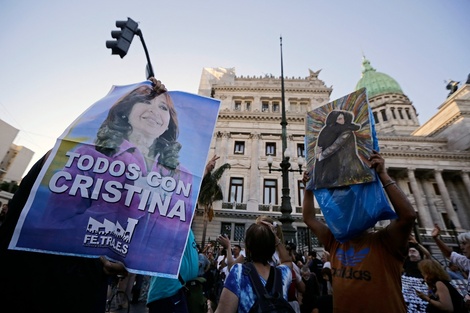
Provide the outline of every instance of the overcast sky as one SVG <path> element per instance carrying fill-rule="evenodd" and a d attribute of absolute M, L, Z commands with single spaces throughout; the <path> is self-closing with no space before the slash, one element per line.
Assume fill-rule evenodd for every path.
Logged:
<path fill-rule="evenodd" d="M 1 0 L 0 8 L 0 118 L 21 131 L 14 142 L 35 151 L 33 163 L 53 146 L 57 137 L 88 107 L 107 94 L 113 85 L 127 85 L 145 80 L 146 58 L 139 38 L 135 37 L 127 56 L 122 59 L 105 47 L 106 40 L 111 40 L 110 31 L 116 30 L 115 21 L 131 18 L 138 22 L 148 48 L 156 77 L 164 82 L 168 89 L 197 93 L 203 67 L 234 67 L 237 75 L 280 75 L 280 57 L 279 36 L 283 36 L 284 76 L 307 77 L 308 69 L 321 70 L 319 78 L 333 88 L 331 101 L 354 90 L 362 72 L 362 55 L 366 56 L 377 71 L 388 74 L 396 80 L 417 109 L 421 124 L 433 116 L 448 94 L 445 81 L 451 79 L 464 83 L 470 71 L 470 0 L 399 0 L 391 1 L 369 0 L 321 0 L 265 1 L 257 0 L 148 1 L 88 0 L 73 1 Z"/>

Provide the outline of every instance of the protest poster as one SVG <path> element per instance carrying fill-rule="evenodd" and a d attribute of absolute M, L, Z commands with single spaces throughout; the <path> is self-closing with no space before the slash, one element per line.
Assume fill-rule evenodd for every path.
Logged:
<path fill-rule="evenodd" d="M 352 239 L 381 220 L 393 219 L 397 217 L 390 205 L 375 171 L 369 168 L 368 159 L 373 149 L 379 152 L 379 147 L 371 112 L 368 102 L 366 89 L 362 88 L 343 97 L 328 103 L 308 113 L 306 121 L 307 170 L 311 178 L 307 184 L 306 188 L 313 191 L 328 226 L 337 240 L 343 242 Z"/>
<path fill-rule="evenodd" d="M 113 260 L 122 262 L 130 272 L 176 278 L 188 236 L 206 163 L 220 104 L 219 100 L 177 91 L 156 95 L 150 81 L 137 84 L 113 87 L 107 96 L 95 103 L 70 125 L 58 139 L 38 177 L 20 217 L 9 247 L 11 249 L 85 257 L 94 257 L 105 255 Z"/>
<path fill-rule="evenodd" d="M 368 167 L 368 158 L 372 150 L 372 143 L 371 126 L 369 114 L 369 107 L 365 88 L 363 88 L 313 110 L 307 113 L 306 124 L 307 168 L 311 174 L 311 178 L 306 188 L 310 190 L 325 188 L 331 188 L 375 181 L 374 171 Z"/>

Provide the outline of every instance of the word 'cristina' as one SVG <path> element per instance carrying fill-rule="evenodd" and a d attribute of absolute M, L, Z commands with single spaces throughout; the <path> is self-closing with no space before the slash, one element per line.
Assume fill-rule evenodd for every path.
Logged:
<path fill-rule="evenodd" d="M 190 194 L 191 187 L 190 183 L 185 183 L 170 176 L 163 176 L 157 172 L 150 172 L 146 177 L 146 182 L 150 188 L 146 189 L 132 184 L 122 183 L 120 181 L 93 177 L 81 174 L 74 174 L 67 171 L 63 170 L 55 173 L 51 178 L 49 182 L 49 189 L 55 193 L 66 193 L 75 197 L 78 193 L 82 198 L 94 200 L 101 199 L 109 203 L 116 203 L 120 201 L 125 193 L 124 205 L 128 207 L 135 201 L 139 201 L 138 209 L 142 211 L 147 209 L 149 213 L 154 213 L 157 207 L 160 215 L 171 218 L 178 216 L 181 221 L 185 221 L 186 212 L 185 203 L 182 199 L 178 199 L 170 208 L 171 197 L 167 196 L 165 198 L 164 194 L 171 194 L 182 195 L 187 198 Z M 124 175 L 127 180 L 132 181 L 136 181 L 141 175 L 141 168 L 136 164 L 127 164 L 122 161 L 118 160 L 111 161 L 106 158 L 99 157 L 95 158 L 89 155 L 83 155 L 72 152 L 67 152 L 68 159 L 64 168 L 70 168 L 72 167 L 84 172 L 100 174 L 106 173 L 113 177 L 121 177 Z M 165 192 L 158 192 L 152 191 L 152 188 L 158 188 Z"/>

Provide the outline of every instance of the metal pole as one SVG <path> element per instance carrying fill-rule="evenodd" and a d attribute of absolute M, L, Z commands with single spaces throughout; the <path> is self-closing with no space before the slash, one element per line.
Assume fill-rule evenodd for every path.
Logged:
<path fill-rule="evenodd" d="M 151 63 L 149 55 L 148 50 L 145 43 L 142 32 L 139 28 L 136 33 L 139 37 L 143 46 L 147 60 L 147 79 L 149 79 L 151 77 L 155 77 L 154 74 L 153 68 Z"/>
<path fill-rule="evenodd" d="M 287 124 L 285 109 L 285 99 L 284 84 L 283 65 L 282 42 L 282 37 L 280 37 L 281 66 L 281 94 L 282 116 L 281 120 L 282 136 L 282 161 L 280 165 L 282 170 L 282 184 L 283 182 L 282 190 L 281 211 L 282 215 L 279 219 L 282 223 L 282 228 L 285 240 L 288 242 L 295 242 L 295 235 L 296 231 L 294 227 L 292 226 L 293 218 L 291 214 L 292 210 L 289 186 L 289 170 L 290 166 L 289 159 L 285 156 L 285 152 L 287 147 L 287 137 L 286 128 Z"/>

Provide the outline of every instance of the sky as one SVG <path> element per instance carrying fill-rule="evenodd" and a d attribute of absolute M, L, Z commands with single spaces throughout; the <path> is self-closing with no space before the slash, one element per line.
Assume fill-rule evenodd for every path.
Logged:
<path fill-rule="evenodd" d="M 129 85 L 146 79 L 145 67 L 147 62 L 140 39 L 136 36 L 126 56 L 122 59 L 106 48 L 105 41 L 112 40 L 111 31 L 116 30 L 115 21 L 129 18 L 138 22 L 148 49 L 155 76 L 164 83 L 169 90 L 197 93 L 203 67 L 234 67 L 238 76 L 280 75 L 280 37 L 282 37 L 284 77 L 308 77 L 309 69 L 321 71 L 318 78 L 334 89 L 329 100 L 334 100 L 353 91 L 361 76 L 363 55 L 378 72 L 386 73 L 396 80 L 417 109 L 421 125 L 435 114 L 447 97 L 446 82 L 452 80 L 465 83 L 470 72 L 470 37 L 469 0 L 400 0 L 390 1 L 368 0 L 305 0 L 283 1 L 278 0 L 196 1 L 183 0 L 161 1 L 82 0 L 78 1 L 46 0 L 0 0 L 0 118 L 20 131 L 14 142 L 36 152 L 30 166 L 52 147 L 65 129 L 91 105 L 105 96 L 113 85 Z"/>

